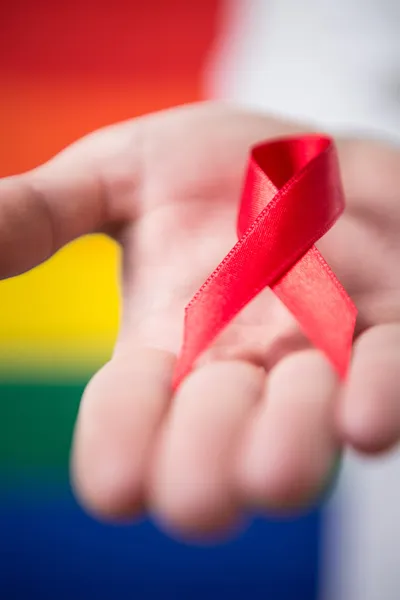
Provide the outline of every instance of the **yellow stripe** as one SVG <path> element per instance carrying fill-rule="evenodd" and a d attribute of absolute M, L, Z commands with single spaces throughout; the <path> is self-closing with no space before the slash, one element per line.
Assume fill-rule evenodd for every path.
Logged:
<path fill-rule="evenodd" d="M 106 360 L 110 353 L 116 334 L 119 317 L 119 307 L 117 277 L 118 249 L 116 244 L 102 236 L 91 236 L 77 241 L 62 250 L 51 260 L 32 271 L 19 277 L 4 281 L 0 285 L 0 372 L 11 373 L 16 369 L 33 370 L 56 370 L 72 369 L 85 370 Z"/>

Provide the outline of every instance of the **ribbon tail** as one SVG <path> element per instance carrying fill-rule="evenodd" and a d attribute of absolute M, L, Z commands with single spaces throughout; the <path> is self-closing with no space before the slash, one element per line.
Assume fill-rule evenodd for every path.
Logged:
<path fill-rule="evenodd" d="M 296 319 L 300 327 L 311 342 L 326 355 L 342 380 L 346 377 L 351 355 L 354 331 L 357 314 L 357 310 L 354 304 L 315 246 L 313 246 L 286 274 L 271 287 L 273 291 L 289 310 Z"/>

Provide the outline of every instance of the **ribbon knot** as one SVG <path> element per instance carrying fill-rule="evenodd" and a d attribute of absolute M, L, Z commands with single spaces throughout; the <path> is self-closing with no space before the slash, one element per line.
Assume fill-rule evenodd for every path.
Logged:
<path fill-rule="evenodd" d="M 333 142 L 328 136 L 310 135 L 267 142 L 254 147 L 250 153 L 238 218 L 238 241 L 197 292 L 185 310 L 184 340 L 174 375 L 174 387 L 178 386 L 191 369 L 199 356 L 247 303 L 266 287 L 270 287 L 291 312 L 310 341 L 325 353 L 341 378 L 345 377 L 350 358 L 357 310 L 350 298 L 314 245 L 332 226 L 343 211 L 345 205 L 337 155 Z"/>

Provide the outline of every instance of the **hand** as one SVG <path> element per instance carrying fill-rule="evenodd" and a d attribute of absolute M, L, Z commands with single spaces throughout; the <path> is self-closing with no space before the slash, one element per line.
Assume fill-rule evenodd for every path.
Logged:
<path fill-rule="evenodd" d="M 244 509 L 293 510 L 309 505 L 323 490 L 345 445 L 367 453 L 387 450 L 400 438 L 400 152 L 378 143 L 357 140 L 337 141 L 348 205 L 344 215 L 318 246 L 356 303 L 360 313 L 351 372 L 344 388 L 321 354 L 309 346 L 290 315 L 268 289 L 261 293 L 220 336 L 194 373 L 187 378 L 173 398 L 171 390 L 172 369 L 181 342 L 184 305 L 235 242 L 235 219 L 249 146 L 261 140 L 299 131 L 298 127 L 259 115 L 237 111 L 222 105 L 207 104 L 171 110 L 107 128 L 87 136 L 35 171 L 0 181 L 0 276 L 11 277 L 45 260 L 68 241 L 89 232 L 102 231 L 118 239 L 123 249 L 122 283 L 123 319 L 113 357 L 89 383 L 82 401 L 74 438 L 72 474 L 78 496 L 89 510 L 104 518 L 129 519 L 147 508 L 165 525 L 189 534 L 222 530 L 233 524 Z"/>

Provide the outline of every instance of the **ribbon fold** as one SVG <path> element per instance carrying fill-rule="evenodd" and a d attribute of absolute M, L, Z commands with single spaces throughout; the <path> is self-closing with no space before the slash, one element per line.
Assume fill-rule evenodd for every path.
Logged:
<path fill-rule="evenodd" d="M 185 310 L 184 341 L 174 374 L 174 388 L 178 386 L 191 370 L 196 360 L 246 304 L 268 285 L 291 312 L 310 341 L 326 355 L 341 378 L 345 377 L 350 359 L 357 309 L 317 249 L 314 244 L 329 230 L 344 210 L 345 203 L 335 146 L 329 136 L 309 135 L 272 141 L 255 146 L 250 153 L 238 218 L 238 242 L 200 288 Z"/>

